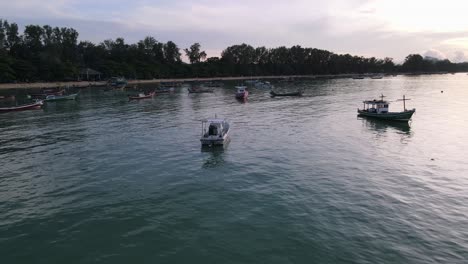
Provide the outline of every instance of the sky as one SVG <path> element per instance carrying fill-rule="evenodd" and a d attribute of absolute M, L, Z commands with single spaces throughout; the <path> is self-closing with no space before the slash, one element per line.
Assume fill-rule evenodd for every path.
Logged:
<path fill-rule="evenodd" d="M 298 45 L 329 50 L 336 53 L 349 53 L 354 55 L 383 58 L 390 57 L 401 63 L 407 55 L 416 53 L 441 59 L 447 58 L 455 62 L 468 61 L 468 21 L 467 17 L 468 0 L 326 0 L 225 0 L 125 0 L 0 0 L 0 17 L 17 23 L 21 26 L 33 24 L 75 28 L 80 34 L 79 40 L 87 40 L 98 43 L 106 39 L 124 38 L 127 43 L 134 43 L 146 36 L 152 36 L 162 42 L 172 40 L 182 49 L 198 41 L 209 56 L 219 56 L 221 51 L 228 46 L 245 43 L 255 46 L 276 47 Z"/>

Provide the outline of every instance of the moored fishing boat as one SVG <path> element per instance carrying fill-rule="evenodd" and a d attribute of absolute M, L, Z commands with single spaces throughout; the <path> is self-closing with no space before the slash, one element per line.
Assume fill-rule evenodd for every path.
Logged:
<path fill-rule="evenodd" d="M 150 94 L 141 93 L 136 96 L 130 96 L 130 95 L 128 96 L 129 100 L 137 100 L 153 98 L 155 94 L 154 90 L 153 92 L 149 93 Z"/>
<path fill-rule="evenodd" d="M 201 87 L 189 87 L 188 89 L 189 93 L 213 93 L 214 91 L 215 90 L 211 88 Z"/>
<path fill-rule="evenodd" d="M 402 99 L 396 101 L 403 101 L 403 112 L 389 112 L 389 106 L 390 102 L 384 100 L 385 96 L 381 95 L 381 99 L 379 100 L 373 99 L 375 100 L 369 100 L 363 101 L 364 105 L 363 109 L 358 109 L 358 116 L 361 116 L 375 118 L 383 120 L 396 121 L 409 121 L 414 113 L 415 113 L 416 109 L 407 110 L 405 102 L 411 99 L 406 99 L 404 95 Z"/>
<path fill-rule="evenodd" d="M 237 89 L 235 96 L 238 99 L 243 100 L 247 99 L 249 92 L 247 91 L 247 87 L 245 86 L 238 86 L 234 87 Z"/>
<path fill-rule="evenodd" d="M 61 96 L 65 93 L 65 89 L 59 88 L 48 88 L 46 89 L 41 89 L 41 92 L 39 93 L 30 94 L 29 96 L 34 99 L 44 100 L 48 96 L 52 95 L 57 96 Z"/>
<path fill-rule="evenodd" d="M 200 139 L 202 146 L 221 146 L 227 144 L 229 137 L 230 127 L 229 122 L 225 119 L 216 118 L 210 119 L 202 120 L 202 135 Z"/>
<path fill-rule="evenodd" d="M 42 107 L 43 103 L 42 99 L 37 101 L 29 104 L 20 105 L 18 106 L 6 107 L 2 107 L 0 108 L 0 112 L 10 112 L 17 111 L 34 110 L 39 109 Z"/>
<path fill-rule="evenodd" d="M 384 76 L 382 74 L 378 74 L 377 75 L 373 75 L 372 74 L 371 79 L 382 79 Z"/>
<path fill-rule="evenodd" d="M 302 96 L 303 91 L 301 90 L 294 92 L 284 93 L 280 93 L 274 92 L 273 89 L 270 93 L 272 97 L 279 96 Z"/>
<path fill-rule="evenodd" d="M 128 83 L 126 79 L 123 77 L 112 77 L 108 80 L 107 84 L 108 90 L 109 88 L 114 89 L 124 89 Z"/>
<path fill-rule="evenodd" d="M 273 87 L 269 81 L 264 81 L 266 82 L 260 81 L 256 83 L 255 82 L 255 86 L 256 88 L 269 89 L 273 88 Z"/>
<path fill-rule="evenodd" d="M 44 101 L 48 102 L 55 101 L 75 100 L 78 95 L 78 93 L 73 93 L 75 94 L 63 95 L 47 95 Z"/>

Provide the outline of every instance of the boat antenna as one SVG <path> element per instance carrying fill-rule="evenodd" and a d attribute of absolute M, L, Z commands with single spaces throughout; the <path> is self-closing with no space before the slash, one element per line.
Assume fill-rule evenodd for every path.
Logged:
<path fill-rule="evenodd" d="M 381 100 L 382 102 L 385 96 L 382 94 L 381 94 L 380 98 L 381 96 Z"/>
<path fill-rule="evenodd" d="M 405 95 L 403 95 L 403 99 L 399 99 L 396 101 L 403 101 L 404 111 L 407 111 L 405 103 L 407 101 L 412 99 L 409 99 L 405 98 Z"/>

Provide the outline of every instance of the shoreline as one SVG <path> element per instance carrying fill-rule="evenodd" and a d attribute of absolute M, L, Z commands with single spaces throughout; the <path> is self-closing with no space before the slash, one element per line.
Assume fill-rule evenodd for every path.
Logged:
<path fill-rule="evenodd" d="M 128 80 L 126 85 L 153 84 L 168 82 L 196 82 L 219 81 L 253 80 L 258 79 L 274 79 L 297 78 L 322 79 L 341 78 L 350 78 L 357 74 L 328 74 L 326 75 L 290 75 L 268 76 L 251 76 L 229 77 L 217 77 L 195 78 L 174 78 L 162 79 L 140 80 Z M 0 90 L 17 89 L 30 89 L 51 88 L 68 86 L 73 87 L 80 88 L 102 86 L 106 85 L 107 81 L 77 81 L 73 82 L 49 82 L 27 83 L 0 83 Z"/>
<path fill-rule="evenodd" d="M 140 80 L 128 80 L 127 85 L 149 84 L 153 84 L 168 82 L 196 82 L 219 81 L 230 81 L 264 79 L 278 79 L 295 78 L 324 79 L 345 78 L 349 78 L 358 75 L 370 76 L 377 73 L 367 74 L 334 74 L 312 75 L 289 75 L 267 76 L 250 76 L 228 77 L 217 77 L 195 78 L 174 78 L 162 79 Z M 0 83 L 0 90 L 19 89 L 32 89 L 49 88 L 62 87 L 66 86 L 80 88 L 102 86 L 106 85 L 107 81 L 77 81 L 73 82 L 49 82 L 27 83 Z M 431 73 L 417 73 L 417 75 L 432 74 L 446 74 L 446 72 L 435 72 Z M 416 73 L 394 73 L 400 75 L 402 74 L 407 75 L 416 75 Z"/>

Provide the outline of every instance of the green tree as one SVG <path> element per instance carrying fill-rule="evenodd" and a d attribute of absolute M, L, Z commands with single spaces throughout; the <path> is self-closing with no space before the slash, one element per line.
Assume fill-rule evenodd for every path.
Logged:
<path fill-rule="evenodd" d="M 191 45 L 189 49 L 184 49 L 185 52 L 187 57 L 189 58 L 191 64 L 199 63 L 204 60 L 206 59 L 207 55 L 205 51 L 200 51 L 201 45 L 198 43 L 193 43 L 195 44 Z"/>

